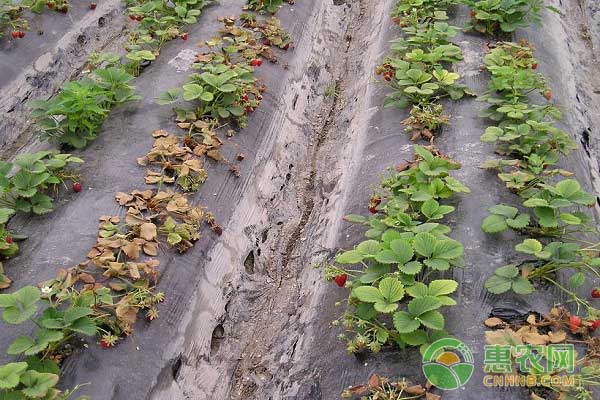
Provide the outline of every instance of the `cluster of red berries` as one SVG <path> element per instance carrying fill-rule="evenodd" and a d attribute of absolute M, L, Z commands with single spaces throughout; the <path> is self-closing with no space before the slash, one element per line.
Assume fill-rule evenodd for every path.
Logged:
<path fill-rule="evenodd" d="M 385 63 L 385 64 L 377 66 L 376 68 L 376 72 L 379 76 L 379 74 L 383 74 L 383 78 L 387 81 L 391 81 L 393 77 L 395 74 L 395 72 L 393 68 L 389 63 Z"/>
<path fill-rule="evenodd" d="M 570 329 L 572 333 L 576 333 L 579 329 L 580 328 L 582 323 L 582 319 L 578 316 L 571 316 L 569 319 L 569 329 Z M 593 320 L 589 321 L 586 321 L 591 324 L 588 328 L 590 332 L 594 332 L 599 326 L 600 328 L 600 320 Z"/>
<path fill-rule="evenodd" d="M 56 11 L 63 13 L 67 13 L 68 9 L 68 5 L 64 4 L 58 8 L 56 8 Z M 55 3 L 54 1 L 48 1 L 47 3 L 46 1 L 46 6 L 50 9 L 55 9 L 56 4 Z M 95 8 L 95 4 L 94 6 L 93 10 Z"/>
<path fill-rule="evenodd" d="M 248 94 L 247 93 L 243 93 L 245 94 L 242 94 L 241 99 L 243 103 L 248 103 L 250 99 Z M 250 113 L 254 111 L 254 109 L 252 105 L 250 104 L 246 104 L 245 108 L 245 112 L 248 113 Z M 259 94 L 254 96 L 257 101 L 261 101 L 263 97 Z"/>
<path fill-rule="evenodd" d="M 12 31 L 11 34 L 12 38 L 16 39 L 19 38 L 24 38 L 26 34 L 22 31 Z"/>

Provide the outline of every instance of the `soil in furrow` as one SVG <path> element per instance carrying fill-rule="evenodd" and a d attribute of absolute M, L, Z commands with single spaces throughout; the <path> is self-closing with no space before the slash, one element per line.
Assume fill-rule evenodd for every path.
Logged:
<path fill-rule="evenodd" d="M 321 285 L 320 272 L 312 268 L 313 263 L 332 254 L 331 227 L 341 221 L 339 205 L 343 203 L 342 195 L 352 173 L 357 132 L 367 131 L 356 127 L 364 124 L 370 112 L 365 94 L 370 84 L 371 69 L 377 59 L 379 46 L 372 45 L 381 38 L 371 30 L 384 16 L 383 5 L 366 2 L 316 2 L 312 14 L 305 23 L 309 31 L 297 45 L 297 56 L 303 61 L 289 67 L 294 77 L 290 85 L 293 96 L 274 147 L 284 146 L 285 152 L 276 152 L 270 163 L 286 166 L 283 170 L 260 166 L 255 174 L 254 187 L 261 187 L 266 180 L 271 182 L 285 172 L 285 178 L 275 191 L 260 195 L 248 194 L 250 203 L 264 215 L 254 215 L 238 221 L 240 232 L 250 240 L 250 249 L 246 246 L 229 246 L 226 256 L 238 261 L 238 267 L 230 273 L 240 275 L 239 279 L 228 277 L 231 289 L 221 315 L 217 317 L 209 350 L 202 336 L 207 329 L 195 330 L 188 325 L 186 332 L 193 337 L 183 353 L 183 363 L 174 382 L 155 393 L 154 399 L 170 397 L 191 399 L 256 399 L 275 398 L 280 386 L 286 386 L 287 377 L 292 373 L 295 346 L 302 338 L 306 322 L 303 315 L 305 309 L 312 306 L 315 285 Z M 243 200 L 238 208 L 246 207 Z M 199 307 L 192 314 L 199 315 Z"/>

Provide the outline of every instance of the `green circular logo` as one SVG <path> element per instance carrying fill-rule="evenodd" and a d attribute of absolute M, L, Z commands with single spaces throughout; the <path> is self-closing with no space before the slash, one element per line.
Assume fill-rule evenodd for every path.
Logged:
<path fill-rule="evenodd" d="M 443 338 L 432 343 L 425 351 L 423 355 L 423 371 L 426 378 L 436 387 L 445 390 L 452 390 L 457 389 L 463 386 L 468 382 L 472 375 L 474 370 L 474 364 L 471 350 L 462 342 L 454 338 Z"/>

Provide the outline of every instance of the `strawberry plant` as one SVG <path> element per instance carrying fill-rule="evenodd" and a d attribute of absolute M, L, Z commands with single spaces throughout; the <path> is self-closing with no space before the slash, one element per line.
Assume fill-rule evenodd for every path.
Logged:
<path fill-rule="evenodd" d="M 284 0 L 249 0 L 245 8 L 255 11 L 260 12 L 276 13 L 281 5 L 283 4 Z M 294 1 L 287 0 L 291 5 Z"/>
<path fill-rule="evenodd" d="M 78 386 L 72 390 L 61 391 L 56 387 L 59 381 L 60 368 L 48 360 L 41 361 L 35 358 L 28 358 L 26 361 L 9 363 L 0 366 L 0 394 L 3 398 L 10 399 L 38 399 L 42 398 L 45 400 L 66 400 L 71 399 Z M 77 400 L 89 400 L 89 396 L 81 396 Z"/>
<path fill-rule="evenodd" d="M 56 140 L 61 144 L 76 148 L 84 148 L 91 140 L 95 139 L 99 129 L 111 108 L 119 104 L 140 98 L 134 94 L 134 88 L 128 83 L 134 77 L 127 73 L 123 69 L 115 67 L 108 68 L 95 70 L 91 77 L 66 83 L 57 95 L 48 100 L 37 100 L 30 103 L 33 110 L 32 114 L 41 130 L 40 136 L 49 140 Z"/>
<path fill-rule="evenodd" d="M 46 295 L 46 300 L 49 304 L 38 319 L 33 319 L 42 301 L 42 297 L 39 289 L 29 286 L 10 294 L 0 294 L 0 308 L 4 309 L 3 317 L 4 321 L 10 324 L 20 324 L 28 320 L 33 321 L 38 328 L 33 337 L 25 336 L 20 336 L 7 348 L 7 354 L 16 355 L 22 354 L 28 356 L 36 355 L 40 353 L 52 353 L 56 351 L 76 334 L 82 334 L 88 336 L 94 336 L 97 331 L 97 325 L 90 315 L 94 313 L 93 309 L 89 307 L 77 307 L 72 304 L 60 309 L 60 302 L 53 302 L 51 298 Z"/>
<path fill-rule="evenodd" d="M 509 33 L 513 32 L 517 29 L 527 27 L 530 23 L 541 24 L 541 11 L 544 7 L 556 12 L 559 12 L 556 8 L 548 6 L 544 6 L 544 0 L 464 0 L 462 1 L 472 9 L 470 22 L 464 27 L 468 30 L 475 30 L 482 33 L 493 35 L 499 32 Z"/>
<path fill-rule="evenodd" d="M 256 16 L 252 14 L 241 14 L 240 19 L 243 27 L 261 32 L 262 36 L 262 43 L 267 46 L 275 46 L 282 49 L 287 50 L 292 42 L 291 37 L 282 27 L 280 22 L 277 18 L 272 17 L 263 22 L 257 20 Z"/>
<path fill-rule="evenodd" d="M 259 28 L 253 29 L 237 26 L 235 18 L 220 18 L 225 27 L 221 30 L 221 36 L 207 41 L 207 45 L 213 51 L 198 55 L 193 67 L 201 72 L 191 74 L 183 87 L 172 89 L 160 95 L 156 101 L 160 104 L 173 104 L 181 99 L 195 103 L 195 109 L 190 111 L 175 109 L 179 121 L 188 123 L 202 122 L 200 131 L 205 124 L 214 124 L 221 120 L 232 120 L 241 128 L 247 125 L 247 114 L 253 111 L 260 103 L 264 89 L 258 85 L 254 75 L 255 67 L 259 67 L 262 63 L 260 55 L 275 62 L 275 57 L 270 51 L 268 45 L 258 44 L 259 40 L 267 38 Z M 284 33 L 277 24 L 277 35 L 283 37 Z M 289 42 L 281 39 L 285 47 Z M 243 22 L 248 25 L 248 17 Z M 270 26 L 275 26 L 271 19 Z"/>
<path fill-rule="evenodd" d="M 44 8 L 46 7 L 51 10 L 62 13 L 67 13 L 70 6 L 68 0 L 25 0 L 23 2 L 24 6 L 31 10 L 33 12 L 38 14 L 43 12 Z"/>
<path fill-rule="evenodd" d="M 7 30 L 10 30 L 13 38 L 21 38 L 25 36 L 25 31 L 29 30 L 29 25 L 26 19 L 22 17 L 23 12 L 25 8 L 23 4 L 19 4 L 13 0 L 0 0 L 0 38 L 2 38 Z"/>
<path fill-rule="evenodd" d="M 439 203 L 438 199 L 446 199 L 458 192 L 469 192 L 467 188 L 448 174 L 448 170 L 457 169 L 458 165 L 419 146 L 415 146 L 416 159 L 400 172 L 384 179 L 381 185 L 382 193 L 376 214 L 369 219 L 355 214 L 345 218 L 349 221 L 371 227 L 364 235 L 369 239 L 362 242 L 353 249 L 337 254 L 336 261 L 339 266 L 326 267 L 326 276 L 337 281 L 341 275 L 346 277 L 345 286 L 351 289 L 347 311 L 340 320 L 345 328 L 354 335 L 348 342 L 348 350 L 353 353 L 366 348 L 376 352 L 384 345 L 395 344 L 401 347 L 410 346 L 423 346 L 444 335 L 444 319 L 439 309 L 456 304 L 449 295 L 457 289 L 458 284 L 454 280 L 431 279 L 432 274 L 462 265 L 463 245 L 447 236 L 451 228 L 436 222 L 455 209 L 451 206 Z M 357 264 L 365 269 L 351 269 L 342 266 Z"/>
<path fill-rule="evenodd" d="M 193 157 L 203 155 L 209 151 L 217 151 L 218 146 L 212 146 L 213 143 L 218 143 L 210 134 L 209 130 L 205 132 L 206 145 L 199 143 L 190 136 L 184 139 L 171 135 L 162 130 L 153 131 L 153 136 L 156 138 L 152 149 L 146 156 L 138 159 L 138 164 L 149 167 L 152 165 L 156 165 L 160 166 L 160 173 L 147 168 L 147 174 L 144 181 L 148 184 L 169 184 L 174 183 L 180 187 L 184 192 L 194 192 L 199 190 L 201 185 L 207 179 L 207 174 L 202 165 L 200 159 Z"/>
<path fill-rule="evenodd" d="M 190 75 L 187 82 L 182 88 L 168 91 L 168 97 L 163 96 L 158 99 L 158 103 L 162 105 L 172 103 L 181 97 L 186 101 L 194 101 L 197 105 L 194 112 L 198 118 L 223 119 L 234 118 L 242 127 L 245 123 L 245 113 L 242 97 L 245 92 L 250 91 L 255 79 L 252 74 L 252 68 L 241 65 L 230 66 L 224 63 L 215 60 L 213 63 L 200 66 L 203 72 Z"/>
<path fill-rule="evenodd" d="M 24 362 L 16 362 L 0 365 L 0 395 L 4 398 L 24 399 L 43 398 L 49 400 L 68 400 L 77 389 L 61 391 L 55 387 L 58 383 L 60 370 L 58 364 L 50 357 L 75 334 L 81 334 L 89 336 L 96 334 L 96 326 L 94 320 L 88 316 L 94 312 L 91 308 L 70 305 L 58 310 L 59 303 L 52 300 L 49 293 L 52 289 L 46 288 L 42 289 L 26 286 L 10 294 L 0 294 L 0 306 L 3 310 L 3 320 L 10 324 L 21 324 L 27 321 L 32 321 L 37 327 L 37 331 L 33 337 L 23 336 L 18 337 L 7 349 L 7 353 L 11 355 L 23 355 L 28 356 Z M 48 306 L 39 318 L 34 319 L 42 302 L 47 302 Z"/>
<path fill-rule="evenodd" d="M 59 154 L 48 150 L 35 153 L 27 153 L 18 155 L 13 163 L 0 162 L 0 204 L 8 208 L 0 209 L 0 223 L 12 214 L 11 210 L 23 212 L 32 212 L 36 214 L 43 214 L 52 211 L 53 207 L 52 198 L 47 194 L 54 190 L 67 179 L 76 178 L 64 168 L 70 163 L 83 163 L 81 159 L 68 154 Z"/>
<path fill-rule="evenodd" d="M 126 67 L 132 74 L 139 75 L 143 62 L 153 61 L 159 54 L 163 44 L 178 37 L 187 38 L 187 34 L 181 31 L 184 26 L 196 23 L 202 9 L 212 2 L 205 0 L 177 0 L 170 4 L 160 0 L 141 1 L 137 0 L 127 0 L 129 18 L 138 22 L 129 35 L 128 42 L 125 47 L 128 53 L 126 57 L 131 61 Z"/>

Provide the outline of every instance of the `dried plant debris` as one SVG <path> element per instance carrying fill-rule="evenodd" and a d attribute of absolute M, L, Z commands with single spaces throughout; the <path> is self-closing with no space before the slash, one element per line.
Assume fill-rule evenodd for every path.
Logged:
<path fill-rule="evenodd" d="M 179 137 L 172 135 L 165 131 L 159 130 L 152 133 L 155 138 L 152 149 L 143 157 L 137 159 L 138 164 L 147 167 L 145 180 L 146 184 L 175 184 L 186 192 L 197 192 L 207 177 L 201 158 L 209 151 L 218 151 L 221 142 L 214 136 L 207 135 L 203 142 L 210 145 L 199 144 L 193 136 Z"/>
<path fill-rule="evenodd" d="M 341 397 L 345 399 L 356 399 L 360 397 L 361 400 L 390 400 L 413 399 L 422 398 L 426 400 L 440 400 L 441 396 L 430 393 L 432 386 L 428 383 L 424 385 L 413 384 L 404 379 L 397 381 L 392 381 L 373 373 L 366 384 L 353 386 L 343 391 Z"/>
<path fill-rule="evenodd" d="M 546 359 L 551 360 L 550 350 L 552 346 L 571 346 L 573 353 L 573 365 L 565 369 L 553 370 L 549 372 L 556 380 L 549 380 L 541 385 L 529 387 L 531 399 L 561 400 L 574 399 L 584 399 L 591 400 L 595 398 L 591 388 L 600 385 L 600 339 L 592 336 L 600 324 L 599 320 L 584 320 L 568 311 L 564 306 L 554 306 L 545 316 L 535 312 L 520 313 L 516 310 L 506 308 L 494 309 L 483 325 L 493 330 L 485 331 L 486 345 L 505 347 L 507 352 L 506 362 L 516 367 L 509 367 L 509 371 L 486 371 L 490 373 L 518 374 L 530 381 L 539 381 L 540 373 L 535 371 L 532 365 L 531 370 L 522 370 L 523 360 L 531 354 L 541 360 Z M 557 384 L 559 378 L 569 378 L 570 375 L 572 379 L 570 384 Z"/>

